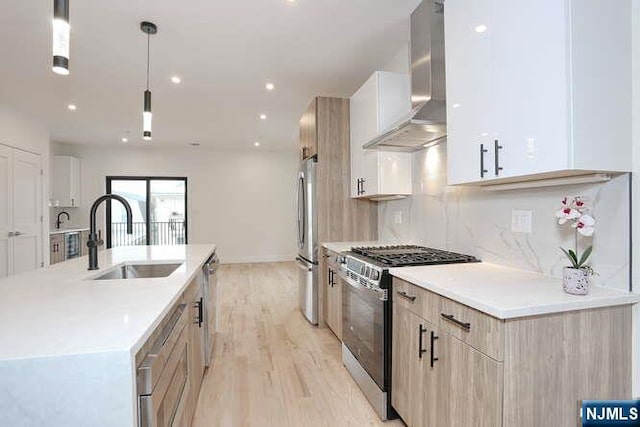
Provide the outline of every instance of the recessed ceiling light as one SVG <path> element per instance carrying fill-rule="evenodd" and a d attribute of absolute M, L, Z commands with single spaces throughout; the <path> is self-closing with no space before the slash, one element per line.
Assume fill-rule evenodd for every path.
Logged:
<path fill-rule="evenodd" d="M 254 146 L 257 147 L 261 146 L 260 145 L 260 142 L 254 142 Z"/>
<path fill-rule="evenodd" d="M 67 106 L 68 110 L 72 111 L 76 111 L 77 110 L 77 106 L 74 104 L 68 104 Z"/>
<path fill-rule="evenodd" d="M 486 25 L 482 24 L 479 25 L 475 27 L 475 31 L 478 33 L 483 33 L 489 28 Z"/>
<path fill-rule="evenodd" d="M 265 120 L 267 119 L 267 115 L 265 114 L 260 114 L 260 116 L 259 116 L 261 120 Z"/>
<path fill-rule="evenodd" d="M 266 83 L 265 88 L 269 91 L 273 91 L 275 89 L 275 85 L 274 84 L 269 82 L 270 83 Z"/>
<path fill-rule="evenodd" d="M 121 140 L 122 143 L 126 143 L 128 142 L 128 138 L 126 137 L 122 137 Z"/>
<path fill-rule="evenodd" d="M 171 82 L 175 84 L 180 84 L 181 82 L 181 78 L 178 76 L 172 76 L 171 78 Z"/>
<path fill-rule="evenodd" d="M 200 143 L 199 142 L 191 142 L 188 144 L 194 147 L 196 147 L 200 146 Z"/>

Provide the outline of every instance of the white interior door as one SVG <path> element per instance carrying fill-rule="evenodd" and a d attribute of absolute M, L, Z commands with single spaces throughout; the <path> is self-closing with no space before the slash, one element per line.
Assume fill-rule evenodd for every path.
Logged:
<path fill-rule="evenodd" d="M 11 191 L 12 187 L 11 183 L 12 179 L 11 165 L 12 155 L 12 150 L 5 146 L 0 145 L 0 277 L 6 277 L 11 274 L 10 269 L 12 265 L 12 252 L 10 249 L 9 233 L 13 231 L 11 226 L 12 222 L 11 215 L 12 215 L 11 202 L 12 198 Z"/>
<path fill-rule="evenodd" d="M 14 235 L 11 239 L 13 243 L 13 274 L 33 270 L 41 266 L 42 256 L 42 229 L 41 218 L 42 214 L 41 175 L 41 160 L 39 155 L 22 151 L 14 150 L 12 166 L 13 178 L 13 197 L 12 210 Z"/>

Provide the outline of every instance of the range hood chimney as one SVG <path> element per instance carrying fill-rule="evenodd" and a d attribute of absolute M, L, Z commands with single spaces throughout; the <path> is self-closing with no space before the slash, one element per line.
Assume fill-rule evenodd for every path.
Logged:
<path fill-rule="evenodd" d="M 404 118 L 395 124 L 390 129 L 364 145 L 363 148 L 399 151 L 416 151 L 428 146 L 437 144 L 446 138 L 446 95 L 445 72 L 444 11 L 443 0 L 424 0 L 411 15 L 411 94 L 412 110 L 409 116 Z"/>

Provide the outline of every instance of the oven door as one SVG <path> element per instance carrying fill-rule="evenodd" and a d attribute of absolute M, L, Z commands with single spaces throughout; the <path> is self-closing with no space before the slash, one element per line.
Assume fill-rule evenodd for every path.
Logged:
<path fill-rule="evenodd" d="M 385 391 L 385 353 L 385 330 L 384 323 L 385 319 L 386 291 L 378 289 L 371 289 L 364 286 L 340 270 L 340 276 L 347 283 L 342 287 L 343 297 L 343 343 L 356 358 L 362 367 L 376 383 L 381 390 Z"/>

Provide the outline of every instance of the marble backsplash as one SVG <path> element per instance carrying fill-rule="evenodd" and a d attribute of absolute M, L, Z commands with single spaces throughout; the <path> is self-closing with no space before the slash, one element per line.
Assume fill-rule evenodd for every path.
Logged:
<path fill-rule="evenodd" d="M 622 290 L 629 290 L 630 264 L 630 220 L 629 175 L 620 175 L 605 183 L 570 185 L 541 188 L 495 191 L 489 191 L 473 187 L 451 187 L 446 185 L 447 175 L 446 143 L 413 153 L 413 197 L 379 203 L 379 240 L 414 243 L 475 255 L 483 261 L 560 277 L 567 262 L 559 247 L 573 248 L 574 242 L 574 231 L 569 225 L 559 226 L 553 214 L 559 209 L 561 199 L 566 195 L 583 195 L 593 209 L 592 213 L 597 222 L 594 237 L 579 239 L 581 249 L 593 243 L 592 266 L 597 273 L 593 283 Z M 511 232 L 512 210 L 529 210 L 533 212 L 531 233 Z"/>

